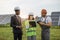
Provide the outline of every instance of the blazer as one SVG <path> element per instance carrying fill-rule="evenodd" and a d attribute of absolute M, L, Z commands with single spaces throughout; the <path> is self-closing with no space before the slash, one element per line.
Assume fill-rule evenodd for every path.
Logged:
<path fill-rule="evenodd" d="M 16 16 L 16 15 L 12 16 L 11 19 L 10 25 L 13 29 L 13 33 L 18 33 L 22 34 L 22 28 L 16 28 L 16 26 L 21 26 L 21 22 L 20 24 Z"/>

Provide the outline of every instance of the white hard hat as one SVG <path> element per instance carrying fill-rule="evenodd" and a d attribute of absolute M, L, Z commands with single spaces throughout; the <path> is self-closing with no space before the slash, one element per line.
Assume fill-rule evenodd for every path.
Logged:
<path fill-rule="evenodd" d="M 31 12 L 28 14 L 33 16 L 33 12 Z"/>
<path fill-rule="evenodd" d="M 14 10 L 20 10 L 20 8 L 19 7 L 15 7 Z"/>

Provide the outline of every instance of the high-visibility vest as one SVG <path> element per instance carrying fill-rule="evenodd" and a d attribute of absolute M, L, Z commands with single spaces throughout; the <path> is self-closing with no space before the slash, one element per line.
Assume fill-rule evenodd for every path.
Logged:
<path fill-rule="evenodd" d="M 36 27 L 29 27 L 31 28 L 27 27 L 26 28 L 26 34 L 27 36 L 31 36 L 36 35 Z M 29 26 L 29 21 L 27 19 L 25 22 L 26 27 L 28 24 Z"/>

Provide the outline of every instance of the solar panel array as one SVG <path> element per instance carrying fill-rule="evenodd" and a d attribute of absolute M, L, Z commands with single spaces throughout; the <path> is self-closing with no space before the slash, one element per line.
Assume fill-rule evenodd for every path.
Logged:
<path fill-rule="evenodd" d="M 48 16 L 52 18 L 52 25 L 55 26 L 60 26 L 60 12 L 52 12 L 51 17 L 49 14 Z M 0 15 L 0 24 L 5 24 L 10 23 L 11 17 L 12 16 L 15 14 L 11 14 L 9 15 Z M 39 17 L 38 18 L 39 20 Z"/>
<path fill-rule="evenodd" d="M 60 19 L 59 21 L 60 17 L 60 12 L 52 12 L 51 16 L 52 20 L 52 25 L 55 26 L 59 26 L 60 24 Z"/>
<path fill-rule="evenodd" d="M 0 15 L 0 24 L 5 24 L 10 23 L 10 20 L 12 15 L 11 14 L 9 15 Z"/>

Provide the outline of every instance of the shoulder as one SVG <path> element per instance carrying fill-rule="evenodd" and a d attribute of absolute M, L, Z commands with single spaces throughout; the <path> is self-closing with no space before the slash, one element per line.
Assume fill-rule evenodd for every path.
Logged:
<path fill-rule="evenodd" d="M 49 22 L 53 22 L 52 21 L 51 17 L 47 17 L 47 21 Z"/>
<path fill-rule="evenodd" d="M 12 16 L 10 17 L 13 18 L 16 16 L 14 15 Z"/>
<path fill-rule="evenodd" d="M 29 20 L 25 20 L 25 24 L 28 24 L 29 22 Z"/>
<path fill-rule="evenodd" d="M 47 17 L 48 20 L 52 19 L 50 18 L 52 17 Z"/>
<path fill-rule="evenodd" d="M 25 20 L 25 22 L 29 22 L 29 20 Z"/>

